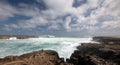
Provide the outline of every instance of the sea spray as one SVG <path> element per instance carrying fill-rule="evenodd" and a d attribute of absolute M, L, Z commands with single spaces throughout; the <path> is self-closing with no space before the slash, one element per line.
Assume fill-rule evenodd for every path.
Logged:
<path fill-rule="evenodd" d="M 62 38 L 34 38 L 26 39 L 10 40 L 0 40 L 0 57 L 4 57 L 10 55 L 20 55 L 25 53 L 29 53 L 35 51 L 42 50 L 40 49 L 49 50 L 47 49 L 51 50 L 54 50 L 58 52 L 60 57 L 69 58 L 71 54 L 76 49 L 76 45 L 77 46 L 81 43 L 89 42 L 93 39 L 91 38 L 64 38 L 60 37 Z"/>

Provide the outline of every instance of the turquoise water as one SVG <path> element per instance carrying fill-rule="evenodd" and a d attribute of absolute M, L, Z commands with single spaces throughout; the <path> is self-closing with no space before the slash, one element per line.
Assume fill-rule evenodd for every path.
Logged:
<path fill-rule="evenodd" d="M 58 52 L 60 57 L 69 58 L 71 54 L 76 48 L 76 46 L 80 45 L 80 43 L 89 42 L 93 39 L 91 38 L 33 38 L 29 39 L 21 39 L 11 40 L 13 39 L 9 40 L 0 40 L 0 56 L 1 58 L 6 56 L 13 55 L 20 55 L 22 54 L 31 52 L 41 50 L 41 49 L 48 50 L 48 49 L 50 50 L 54 50 Z"/>

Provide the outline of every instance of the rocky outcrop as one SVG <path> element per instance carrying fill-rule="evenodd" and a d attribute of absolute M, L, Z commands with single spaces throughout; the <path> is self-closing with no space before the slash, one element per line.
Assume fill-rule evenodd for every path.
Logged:
<path fill-rule="evenodd" d="M 67 62 L 71 63 L 75 65 L 120 65 L 120 45 L 118 44 L 103 44 L 89 43 L 82 43 L 84 44 L 80 44 L 82 45 L 77 47 L 78 50 L 74 51 L 75 52 L 71 55 L 70 59 L 67 59 Z"/>
<path fill-rule="evenodd" d="M 96 64 L 92 62 L 90 57 L 82 53 L 78 50 L 74 51 L 75 52 L 71 55 L 70 59 L 67 59 L 66 62 L 69 63 L 76 65 L 94 65 Z"/>
<path fill-rule="evenodd" d="M 0 59 L 0 65 L 73 65 L 69 63 L 65 63 L 64 60 L 65 59 L 59 58 L 59 57 L 56 51 L 48 50 L 43 50 L 45 51 L 42 50 L 40 51 L 39 51 L 31 53 L 26 54 L 19 56 L 8 56 L 4 58 Z"/>
<path fill-rule="evenodd" d="M 120 44 L 120 38 L 111 37 L 107 37 L 99 36 L 97 37 L 93 37 L 93 41 L 96 41 L 102 43 L 108 43 L 111 44 L 109 43 L 114 44 L 112 43 L 116 44 Z"/>

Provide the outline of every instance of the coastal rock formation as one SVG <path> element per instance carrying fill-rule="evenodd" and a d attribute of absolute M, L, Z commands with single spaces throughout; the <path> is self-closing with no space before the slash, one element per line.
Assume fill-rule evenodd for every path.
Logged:
<path fill-rule="evenodd" d="M 70 59 L 67 59 L 67 62 L 71 63 L 75 65 L 120 65 L 120 45 L 118 44 L 103 44 L 89 43 L 82 43 L 84 44 L 80 44 L 82 45 L 77 47 L 78 50 L 75 50 L 73 54 L 71 55 Z"/>
<path fill-rule="evenodd" d="M 59 58 L 59 57 L 56 51 L 48 50 L 43 50 L 45 51 L 42 50 L 40 51 L 34 52 L 32 53 L 24 54 L 20 56 L 8 56 L 4 58 L 0 59 L 0 65 L 73 65 L 69 63 L 65 63 L 64 60 L 65 59 Z"/>
<path fill-rule="evenodd" d="M 33 38 L 37 38 L 37 36 L 33 36 L 21 35 L 0 35 L 0 39 L 9 39 L 13 37 L 13 38 L 20 39 L 24 39 Z"/>
<path fill-rule="evenodd" d="M 109 43 L 114 44 L 112 43 L 116 44 L 120 44 L 120 38 L 110 37 L 105 37 L 99 36 L 97 37 L 93 37 L 93 41 L 96 41 L 102 43 L 108 43 L 111 44 Z"/>

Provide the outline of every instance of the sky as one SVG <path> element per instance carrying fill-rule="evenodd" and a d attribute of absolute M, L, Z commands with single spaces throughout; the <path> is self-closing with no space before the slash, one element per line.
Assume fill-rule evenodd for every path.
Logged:
<path fill-rule="evenodd" d="M 120 0 L 0 0 L 0 35 L 47 35 L 64 36 L 105 36 L 120 36 Z"/>

